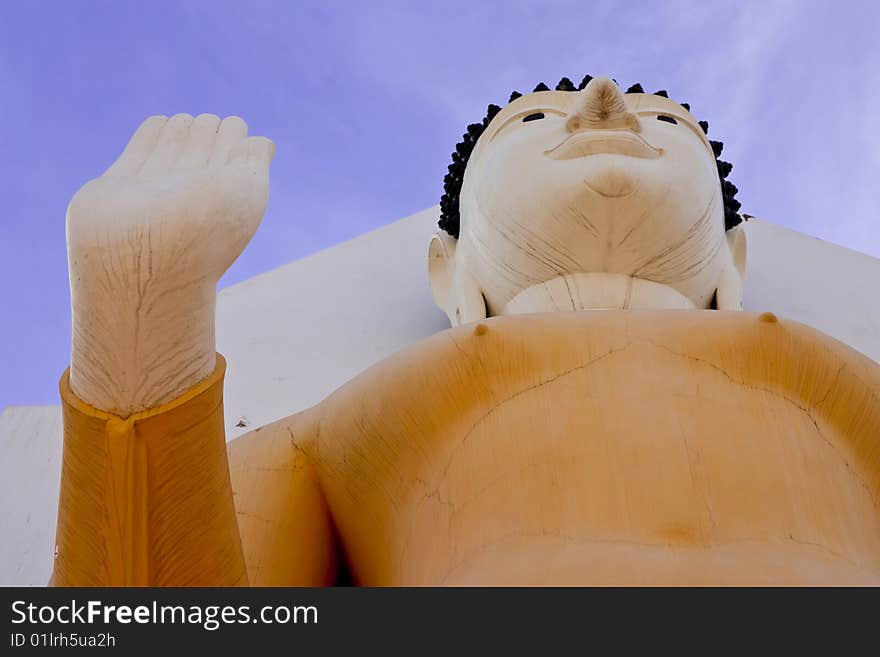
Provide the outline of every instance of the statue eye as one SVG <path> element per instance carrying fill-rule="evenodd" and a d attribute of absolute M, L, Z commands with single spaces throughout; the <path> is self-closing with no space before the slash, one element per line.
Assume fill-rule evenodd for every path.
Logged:
<path fill-rule="evenodd" d="M 674 118 L 670 116 L 664 115 L 658 115 L 656 120 L 664 121 L 673 124 L 677 124 L 677 120 Z"/>
<path fill-rule="evenodd" d="M 538 112 L 526 116 L 522 119 L 523 123 L 538 120 L 545 118 L 545 114 L 542 112 Z"/>

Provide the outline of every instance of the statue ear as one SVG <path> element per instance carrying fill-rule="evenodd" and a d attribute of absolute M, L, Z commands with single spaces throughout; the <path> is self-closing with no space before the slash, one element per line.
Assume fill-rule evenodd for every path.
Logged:
<path fill-rule="evenodd" d="M 731 257 L 720 277 L 717 289 L 716 303 L 718 310 L 742 310 L 743 304 L 743 291 L 747 254 L 746 236 L 742 223 L 726 232 L 726 243 Z"/>
<path fill-rule="evenodd" d="M 460 267 L 456 267 L 455 256 L 457 240 L 445 233 L 433 235 L 429 246 L 428 257 L 428 269 L 430 285 L 435 302 L 447 315 L 453 326 L 486 318 L 485 302 L 480 288 L 469 274 Z"/>
<path fill-rule="evenodd" d="M 428 252 L 428 270 L 430 286 L 435 303 L 441 308 L 445 310 L 451 284 L 451 277 L 453 266 L 453 260 L 456 244 L 456 240 L 450 236 L 445 234 L 434 234 L 431 239 Z"/>

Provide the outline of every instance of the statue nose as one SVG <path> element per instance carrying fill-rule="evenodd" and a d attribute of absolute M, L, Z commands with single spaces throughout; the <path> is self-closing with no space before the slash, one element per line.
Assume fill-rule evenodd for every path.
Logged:
<path fill-rule="evenodd" d="M 569 132 L 573 132 L 584 129 L 627 129 L 636 132 L 640 132 L 641 128 L 638 118 L 628 110 L 624 97 L 618 86 L 613 80 L 603 77 L 597 77 L 590 81 L 586 87 L 581 91 L 576 111 L 570 115 L 566 125 Z"/>

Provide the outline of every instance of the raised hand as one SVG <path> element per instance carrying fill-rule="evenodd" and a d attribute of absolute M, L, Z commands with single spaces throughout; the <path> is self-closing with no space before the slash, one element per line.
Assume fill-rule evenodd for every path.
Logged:
<path fill-rule="evenodd" d="M 211 373 L 215 364 L 214 335 L 214 307 L 216 283 L 253 236 L 265 211 L 268 195 L 268 173 L 275 146 L 264 137 L 247 137 L 247 125 L 239 118 L 179 114 L 172 117 L 150 117 L 140 126 L 117 161 L 101 176 L 82 186 L 70 203 L 66 217 L 73 323 L 70 383 L 74 393 L 89 404 L 123 416 L 169 401 Z"/>

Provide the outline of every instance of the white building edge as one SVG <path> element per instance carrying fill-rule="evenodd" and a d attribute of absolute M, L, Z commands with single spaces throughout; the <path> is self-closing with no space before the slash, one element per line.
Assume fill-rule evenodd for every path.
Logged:
<path fill-rule="evenodd" d="M 228 361 L 225 389 L 226 438 L 232 439 L 254 428 L 314 405 L 350 378 L 394 352 L 448 326 L 446 316 L 434 306 L 427 281 L 427 247 L 440 213 L 436 206 L 220 291 L 217 306 L 217 345 Z M 749 244 L 744 308 L 757 312 L 766 311 L 813 326 L 880 362 L 880 260 L 756 218 L 744 224 Z M 0 415 L 0 498 L 5 502 L 0 518 L 0 585 L 44 585 L 49 579 L 53 554 L 61 449 L 60 406 L 7 407 Z"/>

